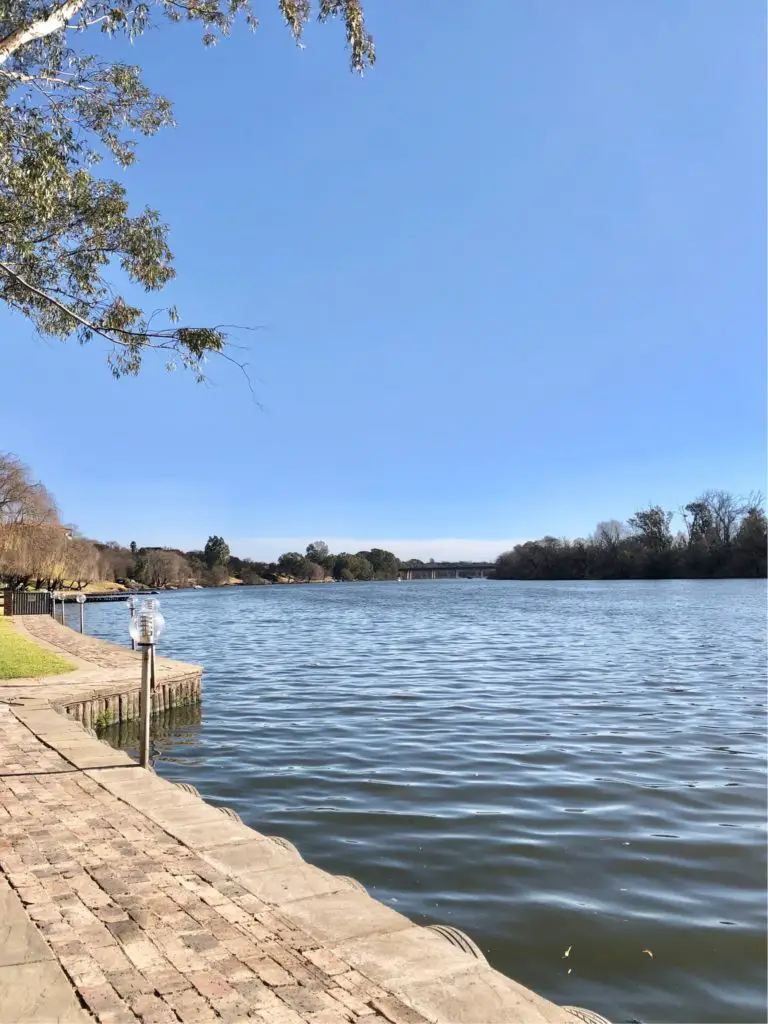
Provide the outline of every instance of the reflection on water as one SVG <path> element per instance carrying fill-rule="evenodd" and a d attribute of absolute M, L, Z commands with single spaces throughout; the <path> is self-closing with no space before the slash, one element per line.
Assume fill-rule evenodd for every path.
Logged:
<path fill-rule="evenodd" d="M 409 583 L 247 588 L 168 594 L 161 599 L 167 622 L 161 652 L 205 665 L 202 721 L 178 709 L 157 722 L 158 773 L 192 783 L 210 801 L 230 806 L 259 831 L 289 837 L 307 859 L 333 872 L 357 877 L 374 895 L 417 920 L 450 923 L 470 933 L 494 966 L 560 1003 L 590 1006 L 614 1021 L 765 1022 L 766 590 L 764 581 L 654 581 L 589 583 L 414 582 Z M 126 643 L 126 609 L 107 604 L 87 608 L 87 630 Z M 120 742 L 136 744 L 127 731 Z"/>
<path fill-rule="evenodd" d="M 168 760 L 178 760 L 173 753 L 181 748 L 193 746 L 198 743 L 202 722 L 202 710 L 199 704 L 187 707 L 175 707 L 152 716 L 151 727 L 151 756 L 154 764 L 160 758 Z M 99 732 L 99 737 L 112 746 L 127 751 L 138 760 L 140 741 L 140 724 L 138 720 L 134 720 L 112 725 Z"/>

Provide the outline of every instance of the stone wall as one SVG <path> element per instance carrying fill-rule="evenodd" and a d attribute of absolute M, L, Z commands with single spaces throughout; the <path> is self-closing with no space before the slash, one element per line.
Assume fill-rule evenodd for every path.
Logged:
<path fill-rule="evenodd" d="M 96 723 L 115 724 L 139 718 L 140 689 L 139 685 L 109 693 L 99 692 L 73 699 L 54 702 L 56 709 L 79 721 L 87 728 L 92 728 Z M 167 681 L 159 681 L 151 695 L 152 714 L 161 713 L 172 708 L 199 704 L 201 699 L 201 673 L 191 673 L 187 676 Z"/>

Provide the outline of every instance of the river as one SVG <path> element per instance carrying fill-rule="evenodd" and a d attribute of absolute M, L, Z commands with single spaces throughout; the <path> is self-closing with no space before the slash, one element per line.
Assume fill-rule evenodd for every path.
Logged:
<path fill-rule="evenodd" d="M 183 710 L 157 721 L 158 773 L 193 783 L 207 800 L 234 808 L 252 827 L 291 839 L 311 863 L 358 878 L 374 896 L 420 922 L 446 922 L 467 931 L 497 968 L 557 1002 L 591 1007 L 615 1022 L 765 1022 L 766 581 L 657 581 L 537 583 L 446 580 L 339 585 L 283 586 L 176 592 L 161 596 L 167 625 L 160 652 L 205 665 L 203 714 Z M 125 604 L 93 604 L 87 607 L 87 632 L 122 643 L 128 641 Z M 131 747 L 136 741 L 131 729 L 112 728 L 109 741 Z"/>

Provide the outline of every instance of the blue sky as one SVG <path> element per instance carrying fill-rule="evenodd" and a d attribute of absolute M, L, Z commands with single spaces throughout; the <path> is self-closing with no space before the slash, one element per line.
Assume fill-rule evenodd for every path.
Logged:
<path fill-rule="evenodd" d="M 166 26 L 140 41 L 128 55 L 145 67 L 148 83 L 174 100 L 179 127 L 141 145 L 140 162 L 124 175 L 135 203 L 155 205 L 170 224 L 179 277 L 161 301 L 178 305 L 184 321 L 251 325 L 261 330 L 239 333 L 260 406 L 230 366 L 212 364 L 207 388 L 149 358 L 141 378 L 113 382 L 97 343 L 85 348 L 40 340 L 23 320 L 0 312 L 3 351 L 0 447 L 18 453 L 57 495 L 65 519 L 98 538 L 196 547 L 215 531 L 238 553 L 266 557 L 318 537 L 353 548 L 378 539 L 405 556 L 492 556 L 516 538 L 588 534 L 600 518 L 624 518 L 650 500 L 673 508 L 713 485 L 741 492 L 765 486 L 765 9 L 759 0 L 550 1 L 538 3 L 367 0 L 380 62 L 362 81 L 349 74 L 340 25 L 312 29 L 298 51 L 266 2 L 257 35 L 241 30 L 215 50 L 204 51 L 191 31 Z"/>

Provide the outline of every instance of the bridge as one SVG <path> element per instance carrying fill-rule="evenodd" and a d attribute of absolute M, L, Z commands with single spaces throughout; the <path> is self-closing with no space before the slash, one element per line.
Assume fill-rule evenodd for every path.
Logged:
<path fill-rule="evenodd" d="M 402 567 L 398 574 L 399 578 L 404 580 L 423 579 L 452 578 L 486 578 L 495 568 L 495 563 L 489 562 L 431 562 L 420 566 Z"/>

